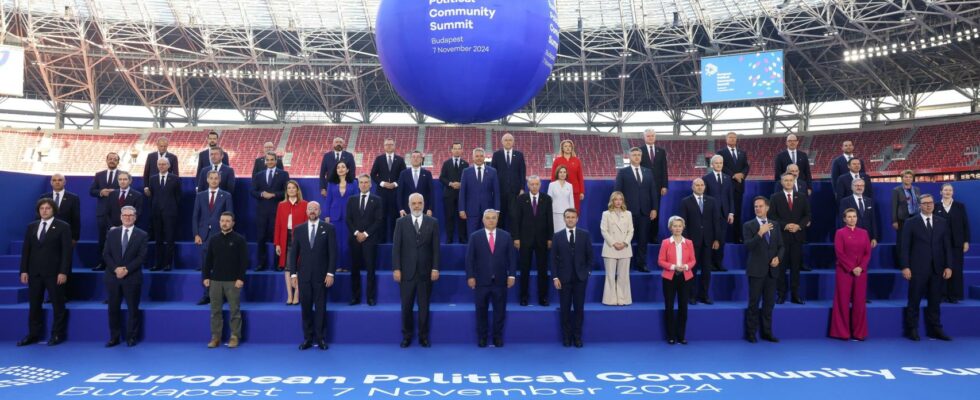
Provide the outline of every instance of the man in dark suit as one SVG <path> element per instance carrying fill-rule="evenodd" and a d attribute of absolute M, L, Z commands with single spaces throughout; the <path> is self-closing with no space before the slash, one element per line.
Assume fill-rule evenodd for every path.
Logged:
<path fill-rule="evenodd" d="M 690 295 L 688 296 L 690 305 L 696 304 L 698 300 L 706 304 L 713 304 L 709 294 L 709 290 L 712 265 L 712 252 L 718 250 L 721 244 L 721 226 L 723 219 L 720 215 L 721 209 L 716 199 L 710 196 L 705 195 L 705 182 L 698 177 L 692 183 L 693 194 L 682 199 L 677 215 L 686 221 L 683 237 L 690 239 L 693 244 L 695 257 L 700 277 L 700 285 L 689 285 Z"/>
<path fill-rule="evenodd" d="M 443 163 L 441 170 L 439 179 L 442 184 L 443 190 L 444 223 L 446 230 L 446 243 L 452 243 L 457 240 L 460 243 L 465 243 L 467 238 L 465 222 L 459 216 L 459 190 L 462 173 L 469 165 L 466 161 L 462 159 L 462 144 L 458 142 L 454 142 L 451 148 L 452 156 Z"/>
<path fill-rule="evenodd" d="M 651 170 L 641 166 L 642 150 L 634 146 L 629 152 L 630 165 L 619 170 L 616 177 L 614 190 L 622 192 L 628 209 L 632 215 L 636 243 L 633 254 L 633 269 L 643 272 L 650 272 L 646 265 L 648 245 L 650 241 L 649 234 L 649 224 L 657 218 L 659 206 L 659 186 Z"/>
<path fill-rule="evenodd" d="M 141 212 L 143 204 L 143 197 L 141 193 L 131 187 L 132 179 L 130 174 L 125 171 L 119 171 L 118 176 L 118 180 L 119 188 L 114 190 L 109 196 L 109 200 L 108 214 L 110 227 L 116 227 L 121 225 L 121 209 L 126 206 L 131 206 L 135 207 L 137 211 L 137 216 Z"/>
<path fill-rule="evenodd" d="M 588 231 L 576 227 L 578 220 L 578 212 L 573 208 L 569 208 L 562 213 L 565 221 L 565 227 L 553 235 L 552 240 L 554 244 L 551 269 L 554 287 L 558 290 L 560 298 L 560 315 L 562 334 L 562 342 L 564 347 L 570 347 L 573 343 L 576 348 L 582 348 L 582 328 L 584 320 L 584 308 L 586 288 L 593 264 L 593 251 L 592 242 Z"/>
<path fill-rule="evenodd" d="M 418 304 L 418 324 L 419 342 L 422 347 L 429 347 L 429 308 L 432 283 L 439 279 L 439 263 L 440 257 L 438 220 L 423 214 L 425 198 L 414 192 L 409 198 L 410 214 L 400 218 L 396 223 L 392 249 L 393 279 L 399 283 L 401 303 L 402 333 L 403 339 L 400 344 L 401 348 L 409 347 L 414 331 L 413 305 Z"/>
<path fill-rule="evenodd" d="M 513 230 L 509 225 L 511 221 L 511 208 L 519 195 L 524 194 L 526 174 L 526 162 L 522 152 L 514 149 L 514 138 L 512 134 L 506 132 L 501 139 L 502 149 L 496 151 L 492 154 L 491 165 L 497 172 L 499 182 L 501 199 L 500 206 L 500 225 L 501 229 Z"/>
<path fill-rule="evenodd" d="M 724 160 L 723 156 L 716 154 L 710 160 L 710 171 L 701 178 L 705 183 L 705 195 L 713 197 L 720 206 L 720 228 L 716 237 L 719 242 L 719 247 L 712 251 L 710 270 L 723 272 L 728 270 L 723 265 L 725 245 L 729 226 L 734 224 L 735 218 L 734 188 L 735 182 L 730 176 L 723 172 Z M 734 230 L 741 230 L 736 226 Z"/>
<path fill-rule="evenodd" d="M 644 131 L 644 146 L 640 165 L 649 169 L 653 172 L 654 179 L 656 180 L 661 199 L 667 194 L 668 188 L 668 168 L 667 153 L 664 148 L 655 146 L 656 140 L 656 133 L 653 128 L 649 128 Z M 651 222 L 649 236 L 652 242 L 659 243 L 659 217 Z M 659 199 L 657 208 L 659 210 Z"/>
<path fill-rule="evenodd" d="M 785 251 L 785 259 L 784 266 L 790 270 L 790 277 L 789 290 L 792 296 L 791 301 L 797 304 L 804 304 L 804 299 L 799 290 L 800 274 L 803 262 L 803 246 L 806 241 L 806 229 L 811 221 L 811 210 L 807 197 L 793 189 L 794 178 L 792 174 L 786 172 L 781 179 L 782 190 L 772 195 L 770 199 L 769 219 L 778 221 L 783 231 L 781 235 L 784 241 Z M 779 276 L 778 298 L 777 303 L 781 304 L 786 300 L 787 287 L 785 274 L 782 270 Z"/>
<path fill-rule="evenodd" d="M 839 176 L 835 182 L 835 193 L 838 195 L 837 200 L 839 203 L 842 199 L 852 195 L 851 185 L 854 180 L 861 179 L 868 183 L 872 182 L 867 174 L 863 172 L 863 162 L 857 158 L 851 158 L 846 172 Z M 866 195 L 873 198 L 872 186 L 866 186 Z"/>
<path fill-rule="evenodd" d="M 751 343 L 757 342 L 756 334 L 761 330 L 761 339 L 772 342 L 779 342 L 773 335 L 772 326 L 772 314 L 775 304 L 775 296 L 778 277 L 782 275 L 781 265 L 784 255 L 783 241 L 780 224 L 767 218 L 769 210 L 769 200 L 762 196 L 758 196 L 753 200 L 754 218 L 743 224 L 743 237 L 748 253 L 746 268 L 749 290 L 748 307 L 745 320 L 745 339 Z M 759 305 L 761 299 L 762 304 L 761 315 Z"/>
<path fill-rule="evenodd" d="M 287 267 L 294 285 L 298 284 L 300 299 L 304 340 L 299 347 L 300 351 L 309 349 L 315 342 L 322 351 L 328 348 L 325 339 L 325 309 L 327 301 L 327 289 L 333 285 L 336 267 L 337 247 L 334 226 L 320 219 L 320 204 L 312 200 L 307 207 L 308 221 L 294 228 L 292 251 L 288 253 Z"/>
<path fill-rule="evenodd" d="M 838 199 L 841 199 L 847 196 L 838 192 L 836 184 L 840 176 L 845 174 L 849 171 L 848 164 L 852 158 L 857 158 L 853 151 L 854 151 L 854 146 L 852 140 L 845 140 L 841 145 L 842 154 L 834 158 L 831 163 L 831 171 L 830 175 L 831 183 L 836 185 L 834 187 L 835 194 Z M 860 173 L 862 175 L 866 175 L 864 167 L 862 162 Z M 847 185 L 847 189 L 851 188 Z"/>
<path fill-rule="evenodd" d="M 408 198 L 412 193 L 419 193 L 426 199 L 432 199 L 433 185 L 433 180 L 431 172 L 421 167 L 425 158 L 421 151 L 416 150 L 411 153 L 411 167 L 402 171 L 398 180 L 398 185 L 396 190 L 397 206 L 399 210 L 400 217 L 411 214 Z M 424 209 L 425 215 L 432 216 L 431 204 L 426 204 Z"/>
<path fill-rule="evenodd" d="M 210 171 L 207 175 L 208 188 L 197 193 L 192 215 L 191 226 L 195 244 L 201 247 L 201 264 L 205 261 L 208 240 L 220 233 L 220 215 L 225 212 L 233 212 L 232 194 L 220 189 L 220 173 L 216 171 Z M 201 305 L 208 304 L 210 299 L 206 288 L 203 295 L 197 304 Z"/>
<path fill-rule="evenodd" d="M 750 166 L 746 152 L 737 148 L 737 134 L 734 132 L 729 132 L 726 136 L 726 147 L 717 151 L 717 154 L 723 156 L 723 172 L 727 175 L 732 178 L 733 202 L 731 212 L 732 212 L 734 221 L 742 222 L 742 213 L 743 201 L 745 190 L 745 181 L 747 178 L 750 170 Z M 733 243 L 742 243 L 742 229 L 737 228 L 733 230 Z"/>
<path fill-rule="evenodd" d="M 520 283 L 519 288 L 521 306 L 528 306 L 529 288 L 532 255 L 536 260 L 537 286 L 538 303 L 542 306 L 548 306 L 548 251 L 552 246 L 552 238 L 554 234 L 552 210 L 552 199 L 546 194 L 540 192 L 541 180 L 536 174 L 527 178 L 527 186 L 530 192 L 519 195 L 512 209 L 512 232 L 515 248 L 519 250 Z"/>
<path fill-rule="evenodd" d="M 142 266 L 147 252 L 148 234 L 134 225 L 138 216 L 136 207 L 124 206 L 121 212 L 122 225 L 111 229 L 107 235 L 107 245 L 101 256 L 107 266 L 104 276 L 104 280 L 108 296 L 109 327 L 110 335 L 105 347 L 112 347 L 121 343 L 122 325 L 120 319 L 122 299 L 126 299 L 127 307 L 126 343 L 129 348 L 136 345 L 140 327 L 140 313 L 139 309 L 142 281 Z M 162 157 L 161 162 L 167 159 Z"/>
<path fill-rule="evenodd" d="M 793 181 L 792 186 L 794 191 L 801 193 L 808 197 L 811 189 L 807 182 L 800 179 L 800 169 L 798 165 L 794 164 L 791 164 L 787 166 L 785 173 L 793 174 Z M 775 194 L 782 190 L 781 176 L 776 182 L 775 189 Z"/>
<path fill-rule="evenodd" d="M 274 152 L 269 152 L 264 156 L 265 168 L 252 176 L 252 196 L 256 199 L 257 207 L 256 227 L 257 233 L 257 263 L 256 271 L 262 271 L 268 268 L 269 257 L 268 244 L 273 238 L 278 203 L 284 199 L 286 185 L 289 180 L 289 173 L 277 166 L 278 158 Z M 273 266 L 279 264 L 273 251 Z"/>
<path fill-rule="evenodd" d="M 335 171 L 336 165 L 339 161 L 344 161 L 348 168 L 348 176 L 356 176 L 356 166 L 353 154 L 345 150 L 346 146 L 344 139 L 336 136 L 333 141 L 333 151 L 324 153 L 321 163 L 319 174 L 320 190 L 321 196 L 326 197 L 327 193 L 327 184 L 331 174 Z"/>
<path fill-rule="evenodd" d="M 197 180 L 196 191 L 200 192 L 208 188 L 208 178 L 209 172 L 214 171 L 219 173 L 220 179 L 220 188 L 230 194 L 234 193 L 236 181 L 236 175 L 234 169 L 229 165 L 224 163 L 221 158 L 225 153 L 221 147 L 215 147 L 210 150 L 211 164 L 199 170 L 197 176 Z"/>
<path fill-rule="evenodd" d="M 402 171 L 406 169 L 405 159 L 395 153 L 395 143 L 393 139 L 388 138 L 384 140 L 385 153 L 377 156 L 373 163 L 370 175 L 374 184 L 377 188 L 377 193 L 383 202 L 384 228 L 380 242 L 385 243 L 391 242 L 396 220 L 399 216 L 401 207 L 397 203 L 397 183 Z"/>
<path fill-rule="evenodd" d="M 262 155 L 254 160 L 252 173 L 250 174 L 253 176 L 259 172 L 267 170 L 265 155 L 271 152 L 271 153 L 275 154 L 276 147 L 274 143 L 270 142 L 265 142 L 263 146 L 263 151 Z M 276 154 L 276 163 L 275 168 L 282 171 L 284 167 L 282 163 L 282 158 Z"/>
<path fill-rule="evenodd" d="M 892 226 L 896 233 L 897 240 L 894 255 L 896 260 L 900 259 L 902 251 L 901 246 L 902 229 L 906 220 L 916 216 L 919 212 L 918 198 L 921 194 L 919 187 L 913 185 L 914 181 L 914 172 L 911 170 L 906 170 L 901 173 L 901 184 L 893 188 L 891 195 L 891 214 Z"/>
<path fill-rule="evenodd" d="M 98 251 L 100 255 L 104 248 L 105 236 L 110 226 L 108 209 L 111 200 L 109 197 L 113 190 L 118 188 L 118 172 L 117 167 L 120 160 L 118 154 L 111 152 L 106 157 L 107 169 L 96 173 L 90 188 L 90 196 L 97 199 L 96 214 L 97 233 L 98 243 Z M 103 271 L 105 267 L 101 260 L 92 270 L 95 271 Z"/>
<path fill-rule="evenodd" d="M 156 142 L 158 150 L 157 152 L 152 152 L 148 154 L 144 165 L 143 177 L 144 195 L 150 198 L 150 188 L 149 181 L 151 177 L 159 172 L 158 167 L 160 159 L 165 159 L 169 161 L 170 170 L 175 176 L 179 176 L 179 167 L 177 155 L 168 152 L 169 139 L 166 137 L 159 137 Z"/>
<path fill-rule="evenodd" d="M 57 211 L 54 217 L 69 224 L 71 228 L 73 247 L 80 238 L 81 223 L 80 222 L 80 199 L 76 194 L 69 192 L 65 189 L 65 177 L 61 174 L 52 174 L 51 181 L 52 191 L 43 194 L 38 198 L 50 198 L 54 200 Z"/>
<path fill-rule="evenodd" d="M 789 134 L 786 139 L 787 149 L 777 154 L 774 160 L 774 171 L 775 175 L 774 180 L 779 182 L 782 174 L 786 172 L 786 168 L 791 164 L 799 165 L 800 171 L 798 178 L 806 183 L 807 190 L 806 195 L 810 196 L 812 185 L 812 178 L 809 161 L 807 154 L 798 148 L 799 140 L 795 134 Z"/>
<path fill-rule="evenodd" d="M 348 199 L 346 206 L 345 222 L 351 236 L 348 240 L 352 261 L 351 276 L 352 298 L 349 305 L 355 305 L 360 303 L 361 293 L 361 271 L 365 269 L 367 277 L 367 305 L 376 306 L 376 256 L 378 243 L 383 237 L 383 205 L 380 197 L 371 193 L 371 180 L 369 174 L 363 174 L 357 178 L 359 194 Z"/>
<path fill-rule="evenodd" d="M 839 205 L 838 226 L 843 226 L 844 211 L 850 208 L 857 210 L 858 218 L 857 226 L 867 231 L 870 239 L 872 248 L 876 247 L 881 238 L 881 230 L 879 226 L 877 207 L 874 207 L 874 200 L 864 194 L 866 184 L 863 179 L 858 179 L 851 182 L 851 190 L 852 194 L 841 199 Z"/>
<path fill-rule="evenodd" d="M 485 164 L 485 151 L 481 148 L 477 148 L 472 151 L 473 165 L 464 170 L 462 174 L 459 196 L 459 217 L 466 221 L 468 235 L 481 229 L 482 225 L 481 219 L 485 210 L 489 209 L 500 210 L 501 198 L 497 173 L 495 169 Z"/>
<path fill-rule="evenodd" d="M 156 244 L 155 265 L 149 270 L 154 271 L 162 270 L 169 271 L 172 267 L 175 251 L 175 239 L 179 208 L 179 203 L 182 192 L 180 179 L 178 175 L 169 171 L 171 166 L 167 157 L 158 159 L 157 164 L 159 174 L 152 175 L 147 182 L 146 192 L 151 201 L 151 211 L 152 225 Z"/>
<path fill-rule="evenodd" d="M 506 310 L 507 290 L 513 286 L 516 280 L 516 252 L 512 244 L 510 233 L 496 227 L 500 213 L 492 208 L 484 211 L 482 220 L 484 228 L 472 233 L 468 241 L 465 262 L 467 285 L 474 290 L 477 322 L 478 347 L 486 347 L 488 336 L 492 331 L 494 347 L 503 347 L 503 332 Z M 488 328 L 488 308 L 492 304 L 493 310 L 492 330 Z M 470 217 L 475 219 L 476 215 Z"/>
<path fill-rule="evenodd" d="M 196 171 L 199 171 L 206 167 L 213 167 L 216 163 L 211 156 L 211 150 L 219 147 L 218 146 L 219 136 L 217 132 L 212 130 L 207 133 L 207 148 L 198 153 L 198 157 Z M 223 152 L 221 154 L 221 164 L 230 165 L 228 154 Z M 197 189 L 202 190 L 207 186 L 202 186 Z"/>
<path fill-rule="evenodd" d="M 44 325 L 44 312 L 42 308 L 45 289 L 52 302 L 53 318 L 52 332 L 47 343 L 50 347 L 59 344 L 65 340 L 67 318 L 65 306 L 64 285 L 67 281 L 71 265 L 72 240 L 70 226 L 65 222 L 55 218 L 56 206 L 52 199 L 43 198 L 37 201 L 36 211 L 40 219 L 29 224 L 25 232 L 20 265 L 20 282 L 28 286 L 29 308 L 28 325 L 30 333 L 17 343 L 17 347 L 39 342 Z"/>
<path fill-rule="evenodd" d="M 940 306 L 943 286 L 952 275 L 952 250 L 948 224 L 946 220 L 933 214 L 935 203 L 932 195 L 926 194 L 918 198 L 919 214 L 905 221 L 905 225 L 901 231 L 901 251 L 899 262 L 903 277 L 909 281 L 908 301 L 904 313 L 904 336 L 914 341 L 919 341 L 918 325 L 922 296 L 925 291 L 927 301 L 925 320 L 927 337 L 947 341 L 952 339 L 944 333 L 940 320 Z"/>

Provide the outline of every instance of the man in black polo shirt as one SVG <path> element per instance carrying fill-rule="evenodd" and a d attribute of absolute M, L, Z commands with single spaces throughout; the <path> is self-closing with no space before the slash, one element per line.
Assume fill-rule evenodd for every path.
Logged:
<path fill-rule="evenodd" d="M 238 346 L 241 335 L 240 292 L 244 284 L 245 275 L 249 262 L 247 244 L 243 236 L 233 231 L 235 221 L 233 212 L 225 212 L 221 214 L 219 222 L 221 234 L 212 237 L 209 241 L 205 259 L 205 263 L 202 269 L 203 283 L 209 290 L 211 312 L 210 317 L 211 339 L 207 347 L 214 348 L 220 344 L 223 325 L 222 307 L 225 299 L 228 301 L 231 319 L 230 323 L 231 335 L 228 344 L 228 348 L 234 348 Z"/>

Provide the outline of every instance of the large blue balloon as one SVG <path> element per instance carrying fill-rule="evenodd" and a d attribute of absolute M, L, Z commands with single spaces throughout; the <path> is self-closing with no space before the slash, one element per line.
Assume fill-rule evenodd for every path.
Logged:
<path fill-rule="evenodd" d="M 410 104 L 423 113 L 451 123 L 474 123 L 490 121 L 504 117 L 528 103 L 541 88 L 550 74 L 557 55 L 558 29 L 555 0 L 382 0 L 377 19 L 377 49 L 384 72 L 396 91 Z"/>

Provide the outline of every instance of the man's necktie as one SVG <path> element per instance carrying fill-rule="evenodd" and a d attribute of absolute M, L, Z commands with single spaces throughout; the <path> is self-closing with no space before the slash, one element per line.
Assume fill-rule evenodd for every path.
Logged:
<path fill-rule="evenodd" d="M 419 235 L 421 229 L 419 219 L 414 219 L 414 227 L 417 235 L 418 233 Z"/>
<path fill-rule="evenodd" d="M 654 147 L 652 146 L 648 146 L 649 156 L 651 163 L 654 161 L 655 155 Z"/>
<path fill-rule="evenodd" d="M 489 247 L 492 255 L 494 253 L 495 249 L 495 241 L 494 234 L 493 232 L 489 232 Z"/>
<path fill-rule="evenodd" d="M 703 214 L 703 198 L 699 196 L 697 198 L 697 202 L 699 207 L 699 211 Z"/>
<path fill-rule="evenodd" d="M 128 246 L 130 237 L 129 230 L 127 227 L 126 229 L 122 230 L 124 231 L 122 239 L 122 254 L 125 254 L 126 250 Z"/>
<path fill-rule="evenodd" d="M 568 230 L 569 234 L 569 242 L 572 247 L 574 247 L 575 243 L 575 234 L 574 230 L 570 229 Z"/>
<path fill-rule="evenodd" d="M 791 163 L 794 164 L 796 164 L 796 158 L 795 151 L 791 151 L 793 152 L 790 152 Z"/>
<path fill-rule="evenodd" d="M 107 175 L 107 184 L 112 186 L 113 180 L 114 171 L 110 170 Z"/>
<path fill-rule="evenodd" d="M 865 207 L 863 199 L 863 197 L 862 197 L 858 199 L 859 201 L 859 206 L 862 216 L 865 211 Z"/>
<path fill-rule="evenodd" d="M 166 179 L 166 175 L 161 175 L 160 186 L 162 187 L 160 188 L 165 187 Z"/>
<path fill-rule="evenodd" d="M 367 195 L 366 194 L 362 194 L 361 198 L 361 202 L 360 207 L 361 212 L 364 212 L 366 208 L 367 199 Z"/>
<path fill-rule="evenodd" d="M 789 209 L 791 212 L 793 209 L 793 198 L 792 193 L 788 193 L 786 194 L 788 203 Z"/>
<path fill-rule="evenodd" d="M 413 182 L 416 187 L 418 186 L 418 183 L 419 173 L 417 170 L 413 169 Z"/>
<path fill-rule="evenodd" d="M 926 225 L 928 230 L 931 231 L 932 231 L 933 227 L 931 223 L 931 219 L 932 218 L 928 217 L 926 219 Z"/>
<path fill-rule="evenodd" d="M 46 221 L 42 221 L 41 230 L 38 236 L 38 241 L 43 241 L 46 235 L 47 231 L 47 223 Z"/>
<path fill-rule="evenodd" d="M 389 171 L 392 169 L 393 165 L 393 156 L 389 155 L 387 157 L 387 163 Z"/>
<path fill-rule="evenodd" d="M 716 173 L 716 179 L 718 184 L 721 185 L 722 183 L 722 179 L 720 174 L 718 173 Z"/>
<path fill-rule="evenodd" d="M 271 169 L 267 171 L 267 185 L 271 185 L 271 181 L 273 173 L 273 169 L 272 171 Z"/>
<path fill-rule="evenodd" d="M 511 164 L 511 154 L 510 152 L 506 152 L 506 161 L 508 166 L 512 165 Z"/>
<path fill-rule="evenodd" d="M 537 216 L 537 204 L 538 206 L 537 200 L 537 196 L 533 196 L 532 199 L 532 212 L 534 216 Z"/>
<path fill-rule="evenodd" d="M 454 168 L 457 169 L 459 168 L 459 160 L 455 158 L 454 159 Z"/>
<path fill-rule="evenodd" d="M 209 210 L 212 211 L 214 210 L 215 200 L 215 191 L 211 191 L 210 193 Z"/>
<path fill-rule="evenodd" d="M 483 178 L 482 167 L 478 167 L 477 170 L 477 174 L 478 180 L 481 184 L 483 182 Z"/>
<path fill-rule="evenodd" d="M 54 198 L 54 200 L 57 206 L 60 207 L 60 193 L 55 193 Z"/>
<path fill-rule="evenodd" d="M 642 183 L 642 180 L 641 175 L 638 168 L 634 167 L 634 169 L 635 177 L 638 183 Z"/>
<path fill-rule="evenodd" d="M 316 225 L 309 225 L 310 232 L 309 233 L 309 239 L 310 247 L 313 248 L 315 244 Z"/>
<path fill-rule="evenodd" d="M 733 160 L 733 161 L 737 161 L 737 153 L 736 149 L 732 148 L 730 150 Z"/>
<path fill-rule="evenodd" d="M 120 207 L 124 205 L 125 203 L 125 201 L 126 191 L 121 191 L 118 200 L 118 204 Z"/>
<path fill-rule="evenodd" d="M 771 235 L 771 231 L 767 231 L 764 236 L 767 243 L 770 243 Z M 762 220 L 761 224 L 764 225 L 765 225 L 769 222 L 766 220 Z"/>

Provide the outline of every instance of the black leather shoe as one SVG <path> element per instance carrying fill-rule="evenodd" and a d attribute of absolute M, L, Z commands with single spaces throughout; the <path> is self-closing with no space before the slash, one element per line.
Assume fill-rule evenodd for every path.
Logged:
<path fill-rule="evenodd" d="M 377 305 L 377 301 L 374 299 L 368 299 L 367 301 L 367 305 L 370 306 L 375 306 Z"/>
<path fill-rule="evenodd" d="M 201 267 L 199 266 L 198 266 L 194 269 L 197 271 L 201 271 Z"/>
<path fill-rule="evenodd" d="M 638 268 L 637 266 L 637 271 L 645 273 L 649 273 L 651 271 L 645 266 L 639 266 Z"/>
<path fill-rule="evenodd" d="M 127 347 L 132 347 L 136 346 L 137 342 L 137 340 L 133 338 L 127 339 L 127 343 L 126 341 Z"/>
<path fill-rule="evenodd" d="M 266 266 L 260 266 L 256 268 L 255 271 L 258 272 L 267 270 L 269 268 Z"/>
<path fill-rule="evenodd" d="M 520 306 L 527 306 L 528 304 L 528 303 L 527 299 L 521 299 L 520 302 Z"/>
<path fill-rule="evenodd" d="M 308 340 L 306 340 L 299 345 L 299 350 L 306 350 L 312 347 L 312 342 Z"/>
<path fill-rule="evenodd" d="M 549 306 L 550 303 L 549 302 L 547 299 L 542 299 L 544 300 L 539 300 L 539 305 L 543 307 L 545 307 Z"/>
<path fill-rule="evenodd" d="M 683 345 L 687 345 L 689 343 L 685 340 L 687 339 L 679 339 L 678 342 L 679 343 Z"/>
<path fill-rule="evenodd" d="M 113 338 L 111 338 L 106 342 L 104 347 L 108 348 L 116 346 L 120 343 L 120 339 L 117 337 Z"/>
<path fill-rule="evenodd" d="M 777 297 L 776 304 L 784 304 L 785 302 L 785 296 L 781 295 L 780 295 Z"/>
<path fill-rule="evenodd" d="M 755 335 L 751 335 L 753 336 L 747 336 L 745 339 L 750 343 L 757 343 L 758 340 Z"/>
<path fill-rule="evenodd" d="M 581 348 L 583 347 L 583 343 L 581 339 L 580 338 L 576 338 L 574 341 L 574 346 L 577 348 Z"/>
<path fill-rule="evenodd" d="M 57 335 L 53 335 L 47 342 L 47 346 L 54 346 L 59 344 L 65 341 L 66 340 L 62 337 Z"/>
<path fill-rule="evenodd" d="M 866 298 L 866 302 L 864 303 L 869 304 L 873 303 L 871 302 L 873 301 L 869 298 Z"/>
<path fill-rule="evenodd" d="M 713 272 L 728 272 L 728 269 L 721 267 L 715 267 L 713 270 Z"/>
<path fill-rule="evenodd" d="M 428 348 L 431 347 L 431 344 L 428 338 L 426 337 L 424 337 L 426 338 L 420 337 L 419 342 L 420 346 L 424 348 Z"/>
<path fill-rule="evenodd" d="M 102 264 L 100 264 L 92 268 L 92 271 L 103 271 L 105 270 L 105 266 Z"/>
<path fill-rule="evenodd" d="M 713 301 L 709 298 L 701 298 L 703 299 L 699 299 L 698 301 L 704 304 L 711 305 L 713 304 Z"/>
<path fill-rule="evenodd" d="M 494 347 L 503 347 L 504 345 L 502 338 L 495 338 L 494 337 L 493 342 Z"/>
<path fill-rule="evenodd" d="M 921 340 L 919 335 L 917 331 L 913 330 L 910 330 L 906 332 L 904 336 L 913 341 L 919 341 Z"/>
<path fill-rule="evenodd" d="M 697 302 L 696 298 L 693 298 L 693 297 L 689 299 L 688 302 L 691 305 L 696 305 L 697 303 Z"/>
<path fill-rule="evenodd" d="M 402 348 L 406 348 L 410 346 L 411 342 L 411 338 L 403 338 L 403 339 L 400 343 L 400 347 Z"/>
<path fill-rule="evenodd" d="M 327 350 L 329 347 L 325 341 L 325 340 L 319 340 L 317 344 L 317 345 L 320 350 Z"/>
<path fill-rule="evenodd" d="M 929 334 L 927 334 L 928 337 L 933 339 L 945 341 L 951 341 L 952 339 L 942 331 L 938 330 L 933 332 Z"/>
<path fill-rule="evenodd" d="M 570 339 L 564 337 L 562 343 L 563 347 L 571 347 L 572 344 Z"/>
<path fill-rule="evenodd" d="M 157 266 L 152 266 L 154 267 L 149 268 L 149 271 L 155 272 L 157 271 L 161 271 L 159 270 L 163 269 Z"/>
<path fill-rule="evenodd" d="M 811 267 L 806 266 L 802 266 L 801 269 L 801 271 L 805 272 L 809 272 L 813 270 Z"/>
<path fill-rule="evenodd" d="M 763 335 L 760 337 L 764 340 L 774 343 L 778 343 L 779 341 L 779 339 L 773 336 L 769 335 Z"/>
<path fill-rule="evenodd" d="M 162 268 L 163 271 L 170 271 L 172 270 L 172 266 L 170 265 L 168 265 Z"/>
<path fill-rule="evenodd" d="M 210 299 L 208 296 L 204 296 L 195 304 L 200 305 L 210 304 Z"/>
<path fill-rule="evenodd" d="M 676 343 L 674 339 L 668 339 L 667 342 L 670 345 L 674 345 Z"/>
<path fill-rule="evenodd" d="M 479 339 L 478 340 L 478 347 L 483 348 L 487 347 L 487 339 L 485 338 L 481 338 Z"/>
<path fill-rule="evenodd" d="M 959 300 L 954 298 L 950 298 L 946 301 L 950 304 L 958 304 L 959 302 Z"/>
<path fill-rule="evenodd" d="M 802 297 L 798 296 L 793 296 L 791 302 L 795 304 L 805 304 L 805 300 Z"/>
<path fill-rule="evenodd" d="M 30 345 L 38 342 L 39 340 L 37 337 L 27 336 L 22 339 L 16 343 L 16 346 L 20 347 Z"/>
<path fill-rule="evenodd" d="M 360 304 L 360 300 L 358 299 L 351 299 L 348 304 L 351 306 L 357 305 Z"/>

